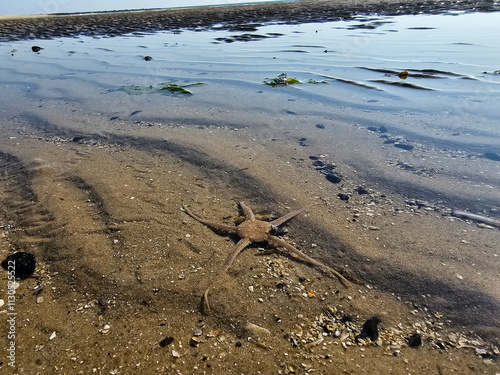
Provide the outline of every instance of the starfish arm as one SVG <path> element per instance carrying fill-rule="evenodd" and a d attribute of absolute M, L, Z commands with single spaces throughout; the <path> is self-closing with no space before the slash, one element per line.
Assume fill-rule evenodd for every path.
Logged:
<path fill-rule="evenodd" d="M 205 314 L 206 314 L 210 313 L 211 309 L 208 299 L 208 295 L 210 290 L 212 286 L 211 286 L 207 288 L 203 295 L 202 302 L 202 309 Z"/>
<path fill-rule="evenodd" d="M 305 207 L 298 210 L 291 212 L 280 218 L 276 219 L 271 222 L 270 222 L 272 226 L 276 227 L 279 226 L 284 223 L 296 216 L 305 211 L 309 207 Z"/>
<path fill-rule="evenodd" d="M 348 287 L 349 283 L 347 279 L 338 272 L 333 269 L 314 259 L 310 257 L 281 239 L 277 237 L 270 235 L 268 239 L 269 243 L 275 246 L 282 247 L 284 248 L 300 259 L 321 269 L 322 270 L 327 273 L 332 274 L 337 278 L 344 287 Z"/>
<path fill-rule="evenodd" d="M 247 220 L 254 221 L 255 219 L 255 217 L 253 211 L 247 206 L 246 206 L 244 202 L 240 202 L 239 204 L 243 211 Z"/>
<path fill-rule="evenodd" d="M 252 242 L 247 238 L 242 238 L 237 244 L 236 246 L 227 257 L 222 270 L 222 273 L 226 273 L 237 257 L 242 250 Z M 202 308 L 205 313 L 210 313 L 211 309 L 208 297 L 212 285 L 205 290 L 203 295 L 202 302 Z"/>
<path fill-rule="evenodd" d="M 230 233 L 236 233 L 237 229 L 235 226 L 228 225 L 208 220 L 200 217 L 192 212 L 187 206 L 183 205 L 182 206 L 182 207 L 187 214 L 194 219 L 207 226 L 214 229 L 225 232 Z"/>
<path fill-rule="evenodd" d="M 236 245 L 235 247 L 228 256 L 225 261 L 222 273 L 226 273 L 233 263 L 241 251 L 252 242 L 250 239 L 246 238 L 242 238 Z"/>

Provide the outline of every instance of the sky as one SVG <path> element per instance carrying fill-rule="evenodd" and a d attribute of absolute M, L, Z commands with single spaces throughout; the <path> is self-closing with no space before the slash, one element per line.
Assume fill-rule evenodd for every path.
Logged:
<path fill-rule="evenodd" d="M 17 15 L 78 12 L 94 11 L 134 9 L 153 8 L 162 8 L 206 5 L 227 4 L 259 2 L 255 0 L 19 0 L 15 1 L 9 0 L 0 0 L 0 15 Z M 273 1 L 271 0 L 260 0 L 260 2 Z"/>

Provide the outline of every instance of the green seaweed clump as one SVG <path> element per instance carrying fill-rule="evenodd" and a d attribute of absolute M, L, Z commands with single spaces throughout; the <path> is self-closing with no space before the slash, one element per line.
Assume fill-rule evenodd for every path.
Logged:
<path fill-rule="evenodd" d="M 301 81 L 295 78 L 288 78 L 287 74 L 285 73 L 281 73 L 283 74 L 280 74 L 276 77 L 268 81 L 264 79 L 264 84 L 269 85 L 273 87 L 280 86 L 287 86 L 293 84 L 301 84 Z"/>
<path fill-rule="evenodd" d="M 168 91 L 173 93 L 178 92 L 185 94 L 189 94 L 192 95 L 192 92 L 186 89 L 186 87 L 194 86 L 198 85 L 202 85 L 205 83 L 200 82 L 188 84 L 180 85 L 176 83 L 173 83 L 168 82 L 164 83 L 160 83 L 159 86 L 159 90 L 163 91 L 164 90 Z"/>
<path fill-rule="evenodd" d="M 273 87 L 280 86 L 286 86 L 294 84 L 300 84 L 304 83 L 295 78 L 289 78 L 286 73 L 283 73 L 272 79 L 268 80 L 264 80 L 264 84 L 269 85 Z M 325 84 L 329 83 L 325 80 L 319 81 L 313 79 L 309 79 L 306 83 L 313 84 Z"/>
<path fill-rule="evenodd" d="M 130 95 L 137 95 L 147 93 L 172 94 L 179 93 L 183 94 L 192 95 L 192 92 L 185 87 L 195 86 L 205 84 L 201 82 L 185 84 L 181 84 L 170 82 L 164 82 L 160 83 L 155 87 L 151 85 L 147 86 L 132 85 L 128 86 L 121 86 L 123 91 Z"/>
<path fill-rule="evenodd" d="M 307 83 L 312 84 L 327 84 L 329 83 L 325 80 L 319 81 L 313 79 L 309 79 L 307 82 Z"/>

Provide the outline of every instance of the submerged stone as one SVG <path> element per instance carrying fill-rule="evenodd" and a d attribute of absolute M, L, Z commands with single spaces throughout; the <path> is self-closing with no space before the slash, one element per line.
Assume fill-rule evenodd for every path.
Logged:
<path fill-rule="evenodd" d="M 336 184 L 341 182 L 341 178 L 335 173 L 328 173 L 324 175 L 326 176 L 325 177 L 329 182 L 334 183 Z"/>
<path fill-rule="evenodd" d="M 394 147 L 396 147 L 405 150 L 410 151 L 414 149 L 414 146 L 409 144 L 403 143 L 394 143 Z"/>

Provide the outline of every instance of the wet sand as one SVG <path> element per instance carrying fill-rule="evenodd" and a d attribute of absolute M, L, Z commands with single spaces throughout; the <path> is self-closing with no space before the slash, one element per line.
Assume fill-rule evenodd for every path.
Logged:
<path fill-rule="evenodd" d="M 485 11 L 498 10 L 498 5 L 493 1 L 412 1 L 390 0 L 337 0 L 333 1 L 300 2 L 292 3 L 266 3 L 262 4 L 164 10 L 74 15 L 56 15 L 35 17 L 31 16 L 22 17 L 0 17 L 0 41 L 28 39 L 38 39 L 79 35 L 95 36 L 100 35 L 116 36 L 139 31 L 153 32 L 162 30 L 193 29 L 201 30 L 213 27 L 235 30 L 244 30 L 265 22 L 291 23 L 320 22 L 348 19 L 359 13 L 386 15 L 421 14 L 437 14 L 450 10 L 480 10 Z"/>
<path fill-rule="evenodd" d="M 19 282 L 16 292 L 16 369 L 10 368 L 6 356 L 0 360 L 0 368 L 15 374 L 78 373 L 246 373 L 279 374 L 326 373 L 497 374 L 498 362 L 500 289 L 498 270 L 499 229 L 453 217 L 448 204 L 408 198 L 406 189 L 389 189 L 382 181 L 393 176 L 393 169 L 384 162 L 378 167 L 387 173 L 376 182 L 359 177 L 364 174 L 343 165 L 341 159 L 356 155 L 338 145 L 335 161 L 320 155 L 314 160 L 297 135 L 279 127 L 187 126 L 181 122 L 165 124 L 125 119 L 118 126 L 106 118 L 45 104 L 38 109 L 33 101 L 30 115 L 2 117 L 0 145 L 0 253 L 3 258 L 14 251 L 32 252 L 38 260 L 35 276 Z M 285 253 L 272 252 L 264 243 L 244 250 L 226 275 L 217 275 L 237 239 L 218 234 L 188 216 L 181 208 L 182 202 L 202 217 L 232 225 L 237 219 L 240 200 L 261 213 L 279 217 L 295 209 L 319 203 L 286 224 L 282 237 L 310 256 L 338 270 L 346 270 L 367 285 L 353 283 L 349 288 Z M 355 126 L 338 138 L 354 138 L 367 149 L 379 147 L 378 135 Z M 342 176 L 342 183 L 330 183 L 313 162 L 335 163 Z M 380 316 L 379 339 L 362 338 L 363 324 L 372 316 Z M 7 322 L 7 272 L 2 272 L 0 282 L 2 319 Z M 207 315 L 201 312 L 202 293 L 215 281 L 210 297 L 213 311 Z M 460 192 L 439 175 L 432 182 L 460 198 Z M 480 169 L 491 160 L 469 159 L 470 168 Z M 417 333 L 423 344 L 409 348 Z M 2 338 L 7 337 L 8 325 L 1 323 Z M 407 179 L 427 178 L 415 172 Z M 349 197 L 348 202 L 339 198 L 339 193 Z"/>

